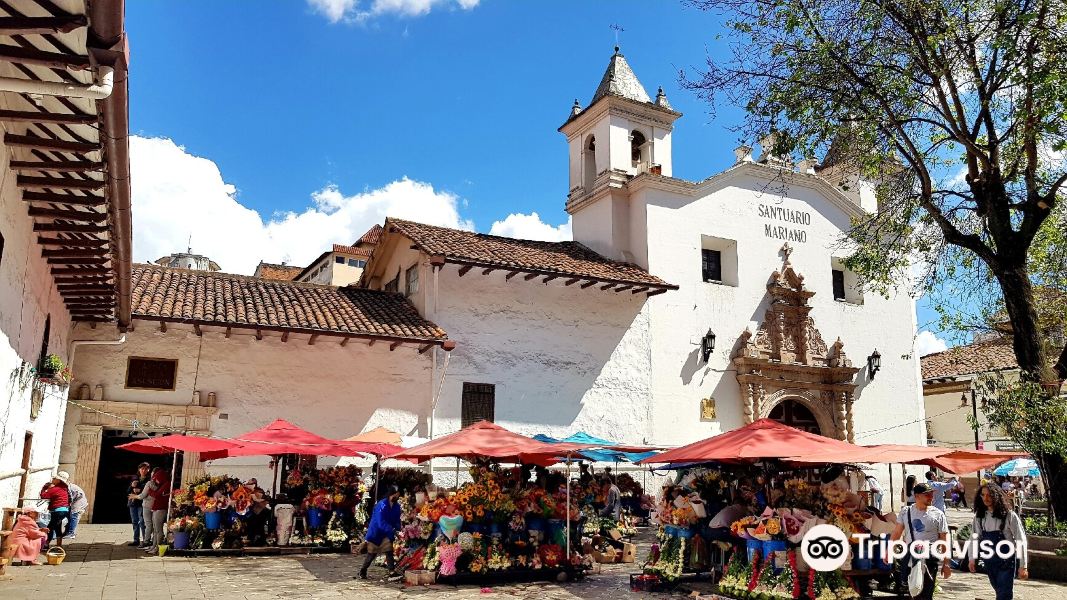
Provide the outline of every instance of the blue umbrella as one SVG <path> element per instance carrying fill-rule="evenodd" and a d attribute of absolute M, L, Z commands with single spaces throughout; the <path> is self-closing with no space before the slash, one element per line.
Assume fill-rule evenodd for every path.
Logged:
<path fill-rule="evenodd" d="M 1013 476 L 1015 477 L 1028 476 L 1034 477 L 1039 476 L 1040 472 L 1036 462 L 1031 459 L 1020 458 L 1007 461 L 993 471 L 994 475 L 1001 476 Z"/>

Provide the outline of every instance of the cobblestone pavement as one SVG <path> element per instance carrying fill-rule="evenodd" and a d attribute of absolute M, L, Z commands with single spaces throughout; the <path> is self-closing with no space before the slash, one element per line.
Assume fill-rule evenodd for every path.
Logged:
<path fill-rule="evenodd" d="M 12 567 L 0 581 L 0 599 L 31 598 L 53 600 L 81 598 L 159 600 L 249 600 L 322 598 L 401 599 L 451 600 L 480 598 L 485 599 L 605 600 L 639 596 L 628 590 L 628 575 L 635 570 L 633 565 L 605 565 L 604 571 L 581 582 L 566 584 L 545 583 L 498 586 L 484 592 L 478 587 L 436 586 L 404 589 L 401 585 L 353 580 L 360 557 L 349 555 L 332 555 L 214 558 L 153 557 L 124 545 L 129 530 L 121 525 L 80 525 L 78 539 L 67 545 L 68 557 L 60 566 Z M 985 575 L 957 574 L 947 581 L 937 600 L 993 599 Z M 1033 581 L 1018 583 L 1015 598 L 1021 600 L 1067 599 L 1067 585 Z M 639 559 L 647 550 L 647 545 L 638 552 Z"/>

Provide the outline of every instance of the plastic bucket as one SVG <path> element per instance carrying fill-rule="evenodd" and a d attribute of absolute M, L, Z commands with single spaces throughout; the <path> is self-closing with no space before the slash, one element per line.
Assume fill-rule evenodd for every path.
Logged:
<path fill-rule="evenodd" d="M 207 529 L 216 530 L 221 528 L 222 521 L 222 517 L 221 513 L 217 511 L 203 513 L 204 515 L 205 525 Z"/>
<path fill-rule="evenodd" d="M 173 545 L 175 550 L 184 550 L 189 548 L 190 540 L 190 533 L 186 531 L 179 531 L 174 533 Z"/>
<path fill-rule="evenodd" d="M 323 510 L 315 508 L 309 508 L 307 514 L 309 528 L 319 528 L 324 526 L 323 519 Z"/>
<path fill-rule="evenodd" d="M 765 560 L 772 561 L 774 573 L 780 573 L 784 568 L 789 568 L 788 557 L 788 546 L 786 540 L 770 540 L 762 542 L 762 554 Z"/>
<path fill-rule="evenodd" d="M 858 570 L 870 570 L 872 567 L 872 559 L 868 558 L 859 558 L 858 553 L 853 556 L 852 563 L 853 569 Z"/>
<path fill-rule="evenodd" d="M 752 563 L 754 555 L 758 553 L 762 558 L 763 552 L 763 542 L 759 540 L 750 539 L 746 541 L 747 559 L 749 563 Z"/>

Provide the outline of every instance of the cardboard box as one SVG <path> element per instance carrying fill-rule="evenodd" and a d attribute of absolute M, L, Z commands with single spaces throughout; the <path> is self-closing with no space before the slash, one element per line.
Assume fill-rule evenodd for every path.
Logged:
<path fill-rule="evenodd" d="M 605 564 L 617 563 L 621 557 L 621 554 L 617 552 L 614 548 L 608 547 L 605 551 L 601 552 L 595 550 L 591 553 L 595 562 Z"/>
<path fill-rule="evenodd" d="M 610 537 L 615 541 L 619 541 L 623 537 L 621 533 L 618 529 L 612 529 L 607 532 Z"/>
<path fill-rule="evenodd" d="M 636 545 L 631 543 L 623 543 L 623 548 L 621 552 L 621 562 L 626 563 L 634 563 L 636 556 Z"/>

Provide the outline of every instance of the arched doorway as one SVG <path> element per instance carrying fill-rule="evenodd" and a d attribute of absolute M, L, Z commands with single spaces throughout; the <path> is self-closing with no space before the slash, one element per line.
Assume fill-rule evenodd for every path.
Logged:
<path fill-rule="evenodd" d="M 795 400 L 787 399 L 774 406 L 767 417 L 783 424 L 808 432 L 821 435 L 821 429 L 816 418 L 810 409 L 803 404 Z"/>

